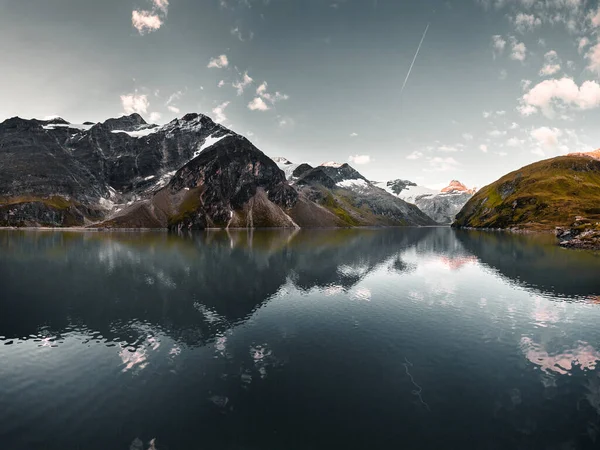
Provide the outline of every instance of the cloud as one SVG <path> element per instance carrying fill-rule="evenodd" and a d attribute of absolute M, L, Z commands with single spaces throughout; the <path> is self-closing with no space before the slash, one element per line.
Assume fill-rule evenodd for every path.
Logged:
<path fill-rule="evenodd" d="M 467 141 L 471 141 L 475 138 L 474 137 L 472 134 L 468 133 L 463 133 L 462 138 Z"/>
<path fill-rule="evenodd" d="M 590 21 L 593 27 L 599 27 L 600 25 L 600 7 L 595 11 L 590 11 L 588 18 Z"/>
<path fill-rule="evenodd" d="M 225 81 L 224 80 L 220 80 L 217 86 L 220 88 L 224 86 L 225 85 Z"/>
<path fill-rule="evenodd" d="M 175 101 L 180 100 L 183 94 L 183 92 L 181 91 L 177 91 L 170 95 L 165 104 L 165 105 L 169 105 Z"/>
<path fill-rule="evenodd" d="M 589 49 L 585 56 L 589 63 L 587 67 L 589 70 L 600 74 L 600 42 L 595 45 Z"/>
<path fill-rule="evenodd" d="M 549 151 L 555 150 L 559 148 L 559 139 L 563 134 L 561 130 L 556 128 L 542 127 L 531 130 L 531 136 L 541 147 L 532 151 L 536 154 L 545 155 L 544 150 Z"/>
<path fill-rule="evenodd" d="M 229 101 L 222 103 L 213 109 L 212 111 L 215 116 L 215 122 L 217 123 L 221 123 L 226 122 L 227 118 L 225 114 L 225 110 L 230 103 Z"/>
<path fill-rule="evenodd" d="M 160 10 L 166 15 L 168 11 L 169 1 L 167 0 L 153 0 L 153 1 L 155 8 L 159 9 Z"/>
<path fill-rule="evenodd" d="M 506 69 L 502 69 L 499 74 L 498 76 L 499 80 L 506 80 L 508 76 L 508 73 Z"/>
<path fill-rule="evenodd" d="M 351 162 L 357 165 L 362 165 L 367 164 L 371 162 L 371 159 L 369 155 L 355 155 L 349 157 L 349 162 Z"/>
<path fill-rule="evenodd" d="M 556 51 L 552 50 L 547 52 L 544 56 L 545 63 L 539 73 L 540 76 L 549 76 L 555 74 L 561 70 L 560 60 Z"/>
<path fill-rule="evenodd" d="M 521 114 L 526 115 L 532 114 L 539 109 L 546 117 L 553 118 L 555 114 L 554 110 L 555 106 L 566 107 L 574 107 L 580 110 L 586 110 L 595 108 L 600 106 L 600 85 L 595 81 L 585 81 L 580 87 L 570 78 L 564 77 L 559 79 L 544 80 L 536 85 L 527 93 L 522 97 Z"/>
<path fill-rule="evenodd" d="M 514 37 L 510 37 L 511 45 L 511 52 L 510 57 L 511 59 L 523 62 L 527 56 L 527 49 L 524 43 L 519 41 Z"/>
<path fill-rule="evenodd" d="M 516 108 L 517 110 L 521 115 L 526 117 L 534 114 L 537 113 L 537 108 L 533 106 L 529 105 L 521 105 Z"/>
<path fill-rule="evenodd" d="M 254 36 L 254 34 L 251 30 L 248 34 L 248 35 L 247 39 L 244 39 L 244 38 L 241 31 L 239 27 L 236 26 L 235 28 L 231 28 L 230 33 L 234 36 L 238 38 L 241 42 L 245 42 L 247 40 L 252 40 Z"/>
<path fill-rule="evenodd" d="M 358 135 L 358 134 L 354 132 L 350 134 L 350 137 L 357 137 Z"/>
<path fill-rule="evenodd" d="M 419 151 L 413 151 L 413 152 L 406 156 L 406 159 L 412 160 L 416 160 L 421 158 L 422 156 L 423 158 L 423 153 Z"/>
<path fill-rule="evenodd" d="M 581 54 L 590 43 L 589 39 L 586 37 L 582 37 L 578 42 L 578 52 Z"/>
<path fill-rule="evenodd" d="M 488 146 L 484 144 L 481 144 L 479 147 L 479 148 L 483 153 L 487 153 L 488 151 Z"/>
<path fill-rule="evenodd" d="M 273 94 L 272 94 L 267 91 L 268 85 L 266 81 L 259 85 L 256 91 L 257 96 L 248 104 L 248 108 L 252 110 L 256 110 L 263 111 L 269 110 L 277 102 L 282 100 L 286 100 L 290 97 L 277 91 Z"/>
<path fill-rule="evenodd" d="M 233 87 L 238 90 L 237 91 L 237 95 L 239 96 L 243 94 L 245 88 L 253 82 L 253 79 L 248 75 L 247 70 L 243 75 L 242 80 L 233 83 L 232 86 Z"/>
<path fill-rule="evenodd" d="M 263 82 L 257 89 L 256 93 L 259 95 L 263 94 L 267 89 L 267 82 Z"/>
<path fill-rule="evenodd" d="M 488 131 L 489 136 L 493 138 L 498 138 L 503 136 L 507 134 L 507 131 L 493 130 L 489 132 Z"/>
<path fill-rule="evenodd" d="M 542 22 L 541 19 L 531 14 L 519 13 L 511 20 L 515 26 L 516 30 L 521 33 L 532 31 L 537 27 L 541 26 Z"/>
<path fill-rule="evenodd" d="M 500 117 L 506 115 L 506 111 L 502 110 L 498 110 L 500 111 L 484 111 L 482 114 L 484 119 L 487 119 L 495 117 Z"/>
<path fill-rule="evenodd" d="M 248 108 L 253 111 L 266 111 L 270 109 L 269 105 L 267 105 L 261 97 L 256 97 L 248 104 Z"/>
<path fill-rule="evenodd" d="M 501 35 L 495 35 L 493 36 L 492 37 L 492 43 L 494 58 L 503 54 L 504 51 L 507 43 L 503 38 Z"/>
<path fill-rule="evenodd" d="M 143 34 L 158 30 L 163 24 L 163 21 L 159 15 L 151 11 L 139 10 L 132 10 L 132 26 L 137 29 L 139 33 L 143 35 Z"/>
<path fill-rule="evenodd" d="M 223 54 L 215 58 L 212 58 L 207 66 L 209 68 L 219 68 L 219 69 L 228 67 L 229 63 L 228 58 L 225 54 Z"/>
<path fill-rule="evenodd" d="M 547 24 L 555 26 L 561 23 L 570 34 L 582 34 L 587 25 L 586 16 L 586 0 L 476 0 L 485 10 L 493 10 L 510 9 L 515 16 L 511 21 L 520 32 L 529 31 L 538 27 L 542 24 Z M 600 16 L 596 22 L 600 23 Z"/>
<path fill-rule="evenodd" d="M 454 146 L 442 145 L 438 147 L 438 150 L 442 152 L 457 152 L 462 151 L 456 146 Z"/>
<path fill-rule="evenodd" d="M 170 105 L 166 108 L 170 111 L 176 114 L 180 113 L 180 109 L 172 105 Z"/>
<path fill-rule="evenodd" d="M 139 95 L 136 93 L 131 94 L 121 95 L 120 97 L 122 106 L 125 113 L 129 115 L 135 113 L 142 114 L 146 114 L 150 103 L 148 100 L 147 95 Z"/>
<path fill-rule="evenodd" d="M 428 159 L 430 169 L 425 170 L 431 172 L 442 172 L 453 171 L 457 170 L 458 166 L 460 165 L 454 158 L 450 157 L 433 157 Z"/>
<path fill-rule="evenodd" d="M 151 11 L 145 10 L 132 10 L 132 26 L 142 35 L 159 29 L 163 24 L 168 12 L 169 0 L 152 0 L 152 4 L 153 6 Z"/>
<path fill-rule="evenodd" d="M 160 120 L 162 116 L 159 112 L 152 112 L 150 115 L 150 119 L 149 117 L 150 122 L 154 123 Z"/>
<path fill-rule="evenodd" d="M 524 145 L 526 141 L 522 140 L 521 140 L 515 137 L 513 137 L 508 139 L 506 145 L 510 147 L 520 147 Z"/>

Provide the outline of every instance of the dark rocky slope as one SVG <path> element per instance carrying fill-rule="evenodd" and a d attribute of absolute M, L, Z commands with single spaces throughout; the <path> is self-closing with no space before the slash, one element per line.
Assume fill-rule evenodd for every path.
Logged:
<path fill-rule="evenodd" d="M 44 121 L 13 118 L 0 124 L 0 226 L 87 226 L 121 228 L 149 228 L 198 229 L 212 227 L 336 227 L 378 225 L 428 225 L 434 223 L 417 209 L 372 186 L 357 193 L 350 181 L 369 184 L 362 175 L 348 165 L 313 168 L 301 165 L 301 181 L 291 186 L 277 164 L 245 139 L 201 114 L 188 114 L 163 126 L 149 125 L 137 113 L 96 124 L 70 124 L 62 119 Z"/>

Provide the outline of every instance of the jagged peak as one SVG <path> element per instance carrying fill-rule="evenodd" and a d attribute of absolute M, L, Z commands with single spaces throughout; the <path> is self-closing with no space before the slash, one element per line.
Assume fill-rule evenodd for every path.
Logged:
<path fill-rule="evenodd" d="M 338 163 L 334 161 L 328 161 L 321 164 L 322 167 L 327 167 L 340 168 L 346 165 L 347 167 L 347 164 L 345 163 Z"/>
<path fill-rule="evenodd" d="M 460 192 L 475 193 L 475 189 L 471 189 L 467 188 L 464 184 L 457 180 L 451 180 L 451 181 L 448 186 L 442 189 L 441 192 L 444 193 L 456 193 Z"/>
<path fill-rule="evenodd" d="M 294 164 L 286 158 L 284 157 L 273 157 L 272 160 L 278 164 L 289 165 Z"/>
<path fill-rule="evenodd" d="M 141 125 L 147 125 L 147 123 L 140 114 L 136 113 L 128 115 L 123 115 L 119 117 L 115 118 L 110 118 L 103 122 L 98 124 L 104 128 L 112 130 L 116 129 L 130 131 L 135 127 L 139 127 Z"/>

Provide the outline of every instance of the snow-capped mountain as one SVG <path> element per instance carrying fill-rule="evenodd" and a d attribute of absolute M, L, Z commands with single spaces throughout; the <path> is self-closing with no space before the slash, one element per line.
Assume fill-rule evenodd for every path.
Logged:
<path fill-rule="evenodd" d="M 138 114 L 109 119 L 101 123 L 72 124 L 60 118 L 49 120 L 27 120 L 16 117 L 0 123 L 0 226 L 92 226 L 114 228 L 150 228 L 193 229 L 237 227 L 338 227 L 384 225 L 429 225 L 433 222 L 417 208 L 373 186 L 359 173 L 347 164 L 328 163 L 314 168 L 307 164 L 294 164 L 284 158 L 271 159 L 244 137 L 216 123 L 205 115 L 192 113 L 161 126 L 146 123 Z"/>
<path fill-rule="evenodd" d="M 439 191 L 405 180 L 395 180 L 382 183 L 377 183 L 378 186 L 383 187 L 389 192 L 408 202 L 416 205 L 426 214 L 437 222 L 444 224 L 451 224 L 458 213 L 467 202 L 475 193 L 477 189 L 469 189 L 463 184 L 456 180 L 452 180 L 448 186 Z"/>

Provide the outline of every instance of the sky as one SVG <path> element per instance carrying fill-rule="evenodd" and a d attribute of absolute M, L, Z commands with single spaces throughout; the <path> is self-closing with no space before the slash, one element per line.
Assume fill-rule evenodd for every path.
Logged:
<path fill-rule="evenodd" d="M 203 113 L 246 137 L 269 156 L 283 156 L 292 161 L 319 164 L 326 161 L 348 162 L 371 180 L 382 181 L 400 178 L 439 189 L 455 178 L 470 186 L 485 186 L 505 174 L 537 160 L 600 147 L 600 11 L 597 1 L 583 0 L 105 0 L 0 0 L 0 121 L 13 116 L 42 119 L 58 115 L 74 124 L 138 112 L 149 122 L 162 124 L 191 111 Z"/>

